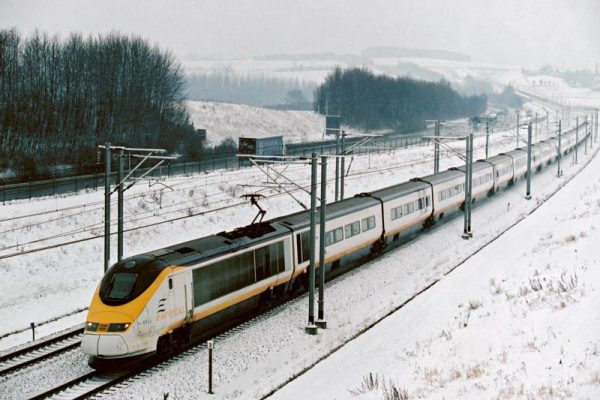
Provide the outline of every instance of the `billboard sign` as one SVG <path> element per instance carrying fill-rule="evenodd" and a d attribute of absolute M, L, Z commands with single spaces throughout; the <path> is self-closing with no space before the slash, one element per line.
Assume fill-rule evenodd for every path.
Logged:
<path fill-rule="evenodd" d="M 329 135 L 334 135 L 340 131 L 341 127 L 341 118 L 342 117 L 338 116 L 327 115 L 326 118 L 326 134 Z"/>

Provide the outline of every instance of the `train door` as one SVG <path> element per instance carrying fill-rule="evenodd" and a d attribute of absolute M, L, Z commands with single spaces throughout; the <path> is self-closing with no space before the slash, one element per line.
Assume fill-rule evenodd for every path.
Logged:
<path fill-rule="evenodd" d="M 191 271 L 184 271 L 176 274 L 171 277 L 172 285 L 171 292 L 173 304 L 173 308 L 178 318 L 183 317 L 187 322 L 191 322 L 193 311 L 193 298 L 192 300 L 193 293 L 192 286 Z"/>

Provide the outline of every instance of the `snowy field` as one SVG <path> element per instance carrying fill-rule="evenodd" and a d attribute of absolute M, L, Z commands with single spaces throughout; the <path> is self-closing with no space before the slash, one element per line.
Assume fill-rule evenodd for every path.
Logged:
<path fill-rule="evenodd" d="M 559 337 L 550 344 L 533 317 L 547 313 L 539 324 L 543 327 L 558 313 L 576 309 L 593 295 L 593 262 L 584 258 L 581 264 L 568 263 L 568 258 L 553 259 L 562 249 L 597 240 L 591 219 L 599 213 L 597 178 L 588 177 L 580 195 L 566 200 L 574 221 L 551 210 L 528 234 L 496 249 L 493 254 L 478 264 L 481 274 L 464 274 L 472 261 L 466 262 L 433 288 L 431 294 L 451 285 L 446 298 L 428 294 L 413 302 L 425 301 L 428 312 L 408 315 L 410 329 L 397 324 L 391 342 L 382 344 L 383 353 L 372 352 L 375 361 L 360 353 L 361 365 L 345 360 L 340 363 L 352 366 L 353 374 L 336 374 L 337 366 L 317 372 L 360 340 L 344 344 L 426 286 L 435 281 L 529 213 L 579 170 L 584 164 L 583 148 L 576 166 L 571 155 L 563 160 L 564 178 L 556 179 L 554 164 L 533 177 L 533 200 L 525 201 L 523 182 L 474 208 L 474 240 L 462 241 L 462 218 L 458 218 L 328 285 L 326 307 L 330 328 L 313 337 L 305 336 L 307 298 L 296 300 L 282 310 L 255 321 L 218 340 L 215 362 L 217 398 L 255 398 L 264 396 L 313 365 L 304 376 L 274 394 L 279 398 L 293 397 L 319 387 L 302 381 L 312 374 L 326 375 L 331 383 L 321 398 L 346 398 L 350 397 L 381 398 L 381 389 L 362 390 L 363 378 L 370 373 L 407 391 L 413 397 L 442 398 L 445 393 L 472 397 L 481 386 L 480 397 L 501 398 L 520 398 L 537 392 L 593 394 L 600 380 L 595 345 L 583 335 L 571 349 L 567 327 L 552 325 L 553 335 Z M 125 256 L 136 254 L 249 223 L 257 211 L 238 197 L 243 193 L 260 192 L 268 197 L 260 201 L 269 218 L 300 210 L 297 202 L 276 190 L 259 188 L 267 179 L 255 167 L 242 170 L 180 176 L 164 181 L 139 182 L 126 197 L 126 230 L 157 224 L 125 234 Z M 102 274 L 103 240 L 99 238 L 59 248 L 0 259 L 4 279 L 0 283 L 0 350 L 30 340 L 29 322 L 55 321 L 40 325 L 37 337 L 83 322 L 87 305 Z M 0 257 L 56 243 L 102 234 L 102 193 L 89 191 L 67 196 L 10 202 L 0 208 Z M 346 196 L 379 188 L 432 173 L 432 148 L 421 147 L 354 158 L 346 181 Z M 165 368 L 112 392 L 107 398 L 162 398 L 162 393 L 171 393 L 171 398 L 197 398 L 206 391 L 206 350 L 200 347 Z M 24 370 L 0 385 L 0 398 L 25 398 L 39 389 L 29 383 L 63 379 L 88 369 L 83 355 L 78 349 L 46 362 L 55 368 L 51 376 L 36 377 L 35 371 Z M 576 381 L 560 380 L 544 371 L 533 373 L 540 360 L 523 356 L 528 349 L 531 356 L 541 352 L 549 364 L 556 349 L 573 357 L 562 361 Z M 492 134 L 490 155 L 515 148 L 514 130 Z M 309 168 L 305 165 L 291 165 L 284 172 L 305 188 L 308 184 Z M 506 375 L 497 374 L 499 362 L 491 360 L 506 349 Z M 445 152 L 441 169 L 463 163 L 458 158 Z M 475 159 L 484 157 L 484 138 L 477 138 Z M 293 192 L 298 200 L 308 205 L 308 194 L 298 189 Z M 451 360 L 460 377 L 448 381 L 453 372 L 442 360 Z M 541 235 L 536 247 L 527 247 L 525 238 L 534 238 Z M 463 351 L 482 335 L 488 342 Z M 496 247 L 510 232 L 470 260 Z M 519 250 L 509 263 L 506 248 Z M 367 336 L 389 322 L 391 317 L 367 332 Z M 572 257 L 584 257 L 584 249 L 577 248 Z M 518 346 L 524 339 L 534 347 L 524 349 Z M 541 123 L 539 140 L 549 134 Z M 450 145 L 463 152 L 463 141 Z M 412 311 L 412 302 L 399 313 Z M 578 222 L 589 226 L 569 229 Z M 333 184 L 329 184 L 329 199 L 333 196 Z M 584 173 L 597 168 L 597 160 Z M 581 380 L 573 371 L 588 375 Z M 587 358 L 578 357 L 583 347 Z M 516 382 L 512 390 L 509 385 L 513 376 Z M 462 280 L 473 283 L 463 288 Z M 526 255 L 533 262 L 521 262 Z M 424 374 L 435 366 L 437 372 Z M 525 371 L 518 375 L 523 361 Z M 394 343 L 402 344 L 396 352 Z"/>
<path fill-rule="evenodd" d="M 389 73 L 391 67 L 407 64 L 413 64 L 442 76 L 451 82 L 458 82 L 468 75 L 478 78 L 484 78 L 494 80 L 508 72 L 520 74 L 521 68 L 515 65 L 500 66 L 470 61 L 458 61 L 429 58 L 407 57 L 381 57 L 370 59 L 366 58 L 349 60 L 345 57 L 340 57 L 332 53 L 329 57 L 325 56 L 313 58 L 309 54 L 294 60 L 274 59 L 236 58 L 189 58 L 182 61 L 183 70 L 189 74 L 199 73 L 208 74 L 225 71 L 241 75 L 270 76 L 281 78 L 292 79 L 320 84 L 334 68 L 367 67 L 376 73 Z M 403 70 L 402 75 L 411 74 Z"/>
<path fill-rule="evenodd" d="M 600 262 L 597 244 L 600 240 L 600 158 L 596 157 L 591 164 L 537 210 L 494 242 L 469 258 L 431 289 L 347 344 L 275 394 L 274 399 L 380 399 L 395 389 L 411 398 L 458 399 L 599 399 L 600 395 L 600 320 L 597 311 L 600 306 Z M 503 219 L 509 220 L 513 211 L 494 206 Z M 487 234 L 475 227 L 475 235 Z M 405 259 L 399 253 L 395 260 Z"/>
<path fill-rule="evenodd" d="M 325 122 L 324 116 L 311 111 L 288 111 L 274 110 L 246 105 L 205 101 L 185 101 L 186 107 L 196 128 L 202 128 L 207 129 L 207 144 L 212 145 L 218 144 L 229 137 L 237 142 L 239 136 L 256 137 L 284 136 L 285 143 L 322 140 L 324 136 Z M 351 128 L 345 129 L 348 134 L 365 133 Z"/>

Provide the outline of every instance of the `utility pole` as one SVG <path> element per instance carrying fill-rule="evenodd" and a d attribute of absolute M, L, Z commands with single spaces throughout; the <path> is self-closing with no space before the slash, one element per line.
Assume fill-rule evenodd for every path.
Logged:
<path fill-rule="evenodd" d="M 317 174 L 317 155 L 313 152 L 311 156 L 311 201 L 310 222 L 309 239 L 310 243 L 309 260 L 309 304 L 308 323 L 305 329 L 306 333 L 313 335 L 317 333 L 317 326 L 315 325 L 314 308 L 315 273 L 315 261 L 316 229 L 316 198 L 317 184 L 316 180 Z"/>
<path fill-rule="evenodd" d="M 345 159 L 344 155 L 345 147 L 345 136 L 346 136 L 344 131 L 342 131 L 341 138 L 341 151 L 342 157 L 340 161 L 341 166 L 340 185 L 340 200 L 344 200 L 345 172 Z"/>
<path fill-rule="evenodd" d="M 576 136 L 575 155 L 575 164 L 579 163 L 578 162 L 578 147 L 579 143 L 578 136 L 579 125 L 578 120 L 579 122 L 579 117 L 576 117 Z M 587 115 L 586 117 L 586 130 L 587 128 Z"/>
<path fill-rule="evenodd" d="M 486 121 L 486 137 L 485 152 L 485 156 L 486 160 L 488 158 L 489 142 L 489 123 L 490 122 Z"/>
<path fill-rule="evenodd" d="M 327 323 L 324 317 L 324 296 L 325 274 L 325 243 L 326 221 L 326 198 L 327 190 L 326 192 L 327 176 L 327 156 L 321 156 L 321 185 L 320 208 L 320 224 L 319 247 L 319 287 L 318 310 L 318 318 L 315 324 L 318 328 L 326 329 Z"/>
<path fill-rule="evenodd" d="M 123 256 L 123 221 L 124 223 L 123 214 L 124 210 L 123 201 L 123 192 L 135 184 L 135 181 L 126 188 L 123 186 L 127 180 L 146 160 L 150 159 L 161 160 L 137 178 L 138 180 L 149 174 L 167 160 L 173 160 L 177 157 L 159 156 L 152 156 L 153 153 L 166 153 L 165 149 L 150 149 L 128 148 L 121 146 L 111 146 L 110 142 L 106 142 L 105 144 L 98 147 L 105 149 L 105 199 L 104 260 L 104 271 L 106 272 L 110 265 L 110 224 L 111 220 L 110 199 L 111 192 L 110 188 L 112 151 L 115 150 L 118 155 L 118 164 L 116 188 L 114 191 L 118 191 L 118 253 L 118 261 L 121 261 Z M 134 157 L 142 158 L 135 168 L 131 169 L 126 177 L 124 174 L 125 151 L 130 152 L 146 152 L 147 154 L 140 155 L 127 153 Z"/>
<path fill-rule="evenodd" d="M 528 132 L 527 155 L 527 181 L 526 194 L 525 198 L 529 200 L 530 198 L 531 200 L 531 156 L 532 134 L 532 126 L 531 121 L 528 125 Z"/>
<path fill-rule="evenodd" d="M 585 130 L 586 134 L 584 141 L 584 155 L 587 155 L 587 148 L 588 134 L 591 136 L 592 131 L 588 128 L 587 120 L 587 116 L 586 118 L 586 126 Z M 592 120 L 593 118 L 593 113 L 592 115 Z M 592 124 L 593 126 L 593 123 Z"/>
<path fill-rule="evenodd" d="M 590 137 L 590 149 L 593 148 L 594 137 L 596 136 L 597 139 L 598 122 L 597 120 L 598 116 L 596 113 L 592 113 L 591 119 L 592 119 L 589 127 Z"/>
<path fill-rule="evenodd" d="M 591 143 L 591 147 L 593 147 L 594 142 L 598 142 L 598 111 L 596 108 L 596 124 L 595 141 L 594 139 Z M 592 137 L 595 135 L 591 135 Z"/>
<path fill-rule="evenodd" d="M 520 113 L 521 112 L 517 111 L 517 117 L 516 134 L 516 146 L 518 149 L 519 145 L 519 130 L 520 128 L 519 123 Z"/>
<path fill-rule="evenodd" d="M 596 143 L 598 140 L 598 109 L 596 109 Z M 591 142 L 591 147 L 594 147 L 594 141 Z M 593 136 L 595 135 L 590 135 Z"/>
<path fill-rule="evenodd" d="M 589 128 L 590 144 L 590 149 L 594 148 L 593 147 L 593 142 L 595 131 L 597 128 L 597 124 L 596 126 L 597 120 L 596 122 L 597 115 L 594 113 L 592 113 L 592 120 Z M 586 147 L 587 145 L 587 139 L 586 141 Z"/>
<path fill-rule="evenodd" d="M 470 188 L 471 180 L 471 173 L 472 147 L 473 133 L 471 133 L 465 137 L 466 147 L 465 158 L 466 162 L 465 169 L 465 185 L 464 216 L 464 229 L 462 237 L 464 239 L 468 239 L 472 237 L 471 226 L 471 218 L 470 214 L 471 210 L 471 192 Z"/>
<path fill-rule="evenodd" d="M 537 143 L 538 137 L 538 114 L 536 111 L 535 116 L 535 140 Z"/>
<path fill-rule="evenodd" d="M 340 134 L 342 134 L 341 125 L 341 117 L 336 115 L 326 115 L 326 134 L 328 135 L 335 134 L 335 157 L 336 155 L 335 164 L 335 201 L 338 201 L 340 198 L 340 161 L 339 157 L 340 153 Z"/>
<path fill-rule="evenodd" d="M 104 231 L 104 272 L 106 272 L 110 265 L 110 223 L 111 219 L 110 204 L 110 186 L 111 164 L 111 153 L 110 142 L 106 142 L 105 145 L 105 203 L 104 218 L 105 222 Z"/>
<path fill-rule="evenodd" d="M 340 130 L 336 130 L 336 149 L 335 153 L 336 157 L 335 164 L 335 201 L 337 202 L 339 199 L 339 183 L 340 161 L 339 156 L 340 152 L 339 150 L 340 140 Z"/>
<path fill-rule="evenodd" d="M 439 171 L 440 163 L 440 155 L 439 142 L 438 138 L 440 134 L 440 121 L 439 119 L 435 121 L 434 136 L 435 136 L 434 143 L 434 172 L 436 175 Z M 487 147 L 486 150 L 487 152 Z"/>
<path fill-rule="evenodd" d="M 474 146 L 474 135 L 472 131 L 469 136 L 469 191 L 468 198 L 469 202 L 468 223 L 468 233 L 469 237 L 473 237 L 472 230 L 472 174 L 473 168 Z"/>
<path fill-rule="evenodd" d="M 123 180 L 124 176 L 124 149 L 121 148 L 119 151 L 118 162 L 118 173 L 117 177 L 118 191 L 118 261 L 121 261 L 123 257 L 123 229 L 124 231 L 123 222 L 123 207 L 124 209 L 123 200 L 124 184 Z"/>
<path fill-rule="evenodd" d="M 557 173 L 557 177 L 559 177 L 562 175 L 561 168 L 561 160 L 562 156 L 561 147 L 561 120 L 559 120 L 558 123 L 558 154 Z"/>

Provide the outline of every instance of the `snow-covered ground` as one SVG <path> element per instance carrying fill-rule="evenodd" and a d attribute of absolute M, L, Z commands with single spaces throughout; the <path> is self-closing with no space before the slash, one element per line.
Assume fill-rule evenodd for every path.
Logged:
<path fill-rule="evenodd" d="M 587 177 L 587 188 L 567 202 L 571 215 L 583 216 L 573 221 L 553 211 L 528 234 L 546 238 L 529 249 L 520 237 L 496 250 L 502 257 L 501 266 L 489 258 L 479 262 L 478 269 L 495 272 L 488 279 L 472 273 L 461 277 L 472 285 L 464 287 L 453 278 L 471 267 L 468 261 L 434 287 L 432 294 L 455 282 L 448 298 L 436 297 L 447 314 L 431 313 L 431 320 L 425 320 L 422 307 L 419 317 L 396 329 L 411 339 L 396 354 L 393 346 L 374 358 L 381 360 L 393 353 L 398 364 L 372 362 L 367 369 L 355 364 L 350 378 L 325 371 L 332 385 L 322 398 L 348 398 L 368 373 L 379 374 L 408 390 L 411 396 L 441 398 L 449 387 L 451 398 L 474 393 L 479 386 L 489 389 L 478 397 L 494 397 L 506 388 L 505 398 L 511 398 L 509 385 L 512 375 L 525 384 L 538 360 L 507 351 L 507 375 L 497 379 L 497 364 L 486 359 L 503 353 L 494 344 L 484 357 L 478 350 L 488 346 L 470 343 L 481 337 L 492 341 L 490 330 L 516 346 L 523 340 L 533 340 L 531 354 L 553 352 L 559 342 L 567 354 L 571 347 L 561 341 L 550 342 L 530 321 L 539 312 L 570 312 L 592 296 L 594 278 L 591 260 L 577 264 L 553 264 L 546 250 L 558 255 L 563 247 L 577 246 L 597 237 L 591 220 L 600 210 L 597 200 L 598 178 Z M 553 165 L 533 178 L 534 200 L 523 200 L 523 183 L 476 207 L 473 219 L 475 238 L 466 242 L 459 238 L 463 223 L 460 217 L 390 254 L 328 285 L 326 306 L 330 329 L 320 332 L 317 337 L 307 337 L 303 330 L 306 317 L 306 297 L 293 302 L 289 306 L 217 341 L 215 386 L 219 398 L 254 398 L 264 396 L 339 347 L 428 284 L 436 280 L 532 210 L 583 165 L 583 149 L 578 167 L 570 156 L 563 160 L 564 179 L 556 179 Z M 279 192 L 255 187 L 266 179 L 255 167 L 242 170 L 180 176 L 161 182 L 138 183 L 126 197 L 126 229 L 159 222 L 163 224 L 125 233 L 125 256 L 143 252 L 249 223 L 257 212 L 250 205 L 240 203 L 240 194 L 259 191 L 269 197 L 260 201 L 269 218 L 299 210 L 298 204 Z M 29 340 L 28 323 L 60 319 L 40 326 L 38 336 L 82 322 L 86 313 L 76 311 L 86 307 L 102 274 L 102 238 L 0 260 L 3 277 L 0 283 L 0 348 L 4 349 Z M 7 203 L 0 208 L 0 257 L 46 245 L 102 234 L 102 193 L 89 191 L 73 195 Z M 432 148 L 415 148 L 354 158 L 347 181 L 346 196 L 379 188 L 432 172 Z M 198 398 L 205 389 L 205 349 L 198 349 L 162 371 L 153 373 L 109 396 L 159 398 L 162 392 L 171 392 L 171 398 Z M 549 390 L 568 390 L 574 393 L 592 393 L 600 379 L 593 346 L 579 371 L 570 358 L 569 370 L 593 375 L 586 387 L 579 378 L 569 387 L 565 378 L 551 387 L 541 377 L 532 382 L 545 386 L 523 387 L 524 394 Z M 0 385 L 0 398 L 9 396 L 18 387 L 32 391 L 27 369 Z M 496 132 L 492 135 L 490 155 L 515 148 L 514 132 Z M 305 187 L 308 183 L 309 169 L 304 165 L 292 165 L 284 172 Z M 72 368 L 55 378 L 88 368 L 78 351 L 62 356 Z M 283 399 L 309 390 L 305 382 L 275 394 Z M 511 271 L 507 248 L 518 250 L 518 272 Z M 450 383 L 447 378 L 454 373 L 444 365 L 455 356 L 454 365 L 461 376 Z M 566 338 L 570 328 L 552 325 L 554 337 Z M 442 161 L 442 169 L 462 163 L 458 158 L 448 155 Z M 408 384 L 398 372 L 418 364 Z M 402 364 L 402 349 L 414 352 L 413 364 Z M 484 157 L 484 138 L 478 138 L 475 159 Z M 558 283 L 569 285 L 577 275 L 576 287 L 563 292 Z M 308 205 L 308 194 L 295 190 L 295 197 Z M 495 294 L 490 298 L 482 296 L 480 279 L 485 279 L 484 289 Z M 359 395 L 381 398 L 380 388 Z M 555 314 L 544 314 L 539 326 L 549 322 Z M 437 359 L 437 374 L 425 373 Z M 577 346 L 592 346 L 583 335 Z M 525 375 L 518 375 L 521 361 L 526 362 Z M 549 134 L 541 123 L 539 140 Z M 321 365 L 344 353 L 345 346 Z M 578 222 L 591 227 L 567 229 Z M 450 145 L 462 151 L 464 144 L 459 142 Z M 584 250 L 578 248 L 574 256 L 583 257 Z M 444 331 L 451 339 L 436 339 Z M 597 168 L 597 160 L 584 173 Z M 422 319 L 421 329 L 411 329 Z M 563 191 L 580 181 L 577 177 Z M 12 331 L 23 333 L 1 337 Z M 192 218 L 168 220 L 198 214 Z M 547 264 L 535 264 L 538 257 Z M 508 305 L 510 316 L 501 308 Z M 454 316 L 456 329 L 450 331 Z M 432 299 L 427 308 L 437 306 Z M 517 384 L 514 399 L 521 389 Z M 460 351 L 472 345 L 472 351 Z M 506 331 L 500 329 L 508 320 Z"/>
<path fill-rule="evenodd" d="M 432 288 L 346 345 L 276 393 L 274 399 L 382 399 L 395 388 L 410 398 L 513 399 L 600 399 L 600 318 L 596 310 L 600 307 L 600 262 L 597 244 L 600 240 L 600 157 L 593 162 L 545 204 L 490 245 L 471 257 Z M 513 211 L 498 209 L 508 215 Z"/>
<path fill-rule="evenodd" d="M 207 101 L 186 101 L 186 106 L 195 127 L 207 129 L 207 142 L 211 145 L 218 144 L 229 137 L 237 142 L 239 136 L 252 137 L 258 137 L 283 136 L 286 143 L 292 142 L 296 143 L 323 139 L 325 126 L 325 120 L 324 116 L 311 111 L 289 111 L 275 110 L 239 104 L 223 103 Z M 348 134 L 365 133 L 351 128 L 345 129 Z"/>
<path fill-rule="evenodd" d="M 468 75 L 479 78 L 494 79 L 508 72 L 514 72 L 520 75 L 521 68 L 515 65 L 500 66 L 470 61 L 458 61 L 430 58 L 406 57 L 351 58 L 330 54 L 329 56 L 321 55 L 315 58 L 309 54 L 294 60 L 286 59 L 226 58 L 222 59 L 214 58 L 190 58 L 182 60 L 182 65 L 186 73 L 192 74 L 196 73 L 207 74 L 224 71 L 241 75 L 271 76 L 281 78 L 293 79 L 320 84 L 334 68 L 367 67 L 376 73 L 389 73 L 394 71 L 389 68 L 409 64 L 413 64 L 442 76 L 452 82 L 458 82 Z M 411 72 L 399 68 L 396 72 L 402 75 L 411 74 Z M 415 78 L 422 78 L 418 74 Z"/>

